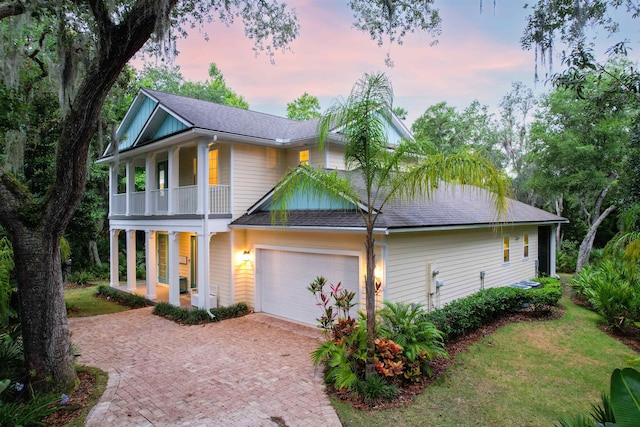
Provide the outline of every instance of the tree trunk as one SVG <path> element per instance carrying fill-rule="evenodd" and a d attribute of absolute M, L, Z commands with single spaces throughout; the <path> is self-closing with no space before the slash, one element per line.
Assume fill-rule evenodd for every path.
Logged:
<path fill-rule="evenodd" d="M 22 228 L 12 238 L 20 304 L 20 318 L 22 326 L 24 349 L 27 356 L 27 368 L 31 374 L 30 382 L 39 390 L 65 392 L 75 387 L 76 378 L 71 345 L 71 335 L 68 327 L 64 297 L 59 245 L 60 237 L 54 236 L 45 228 L 41 227 L 35 230 Z"/>
<path fill-rule="evenodd" d="M 35 374 L 31 380 L 35 388 L 40 390 L 67 391 L 73 386 L 76 378 L 65 306 L 59 249 L 60 239 L 84 192 L 87 175 L 87 161 L 90 143 L 95 133 L 104 101 L 126 63 L 148 40 L 159 21 L 165 22 L 177 0 L 138 0 L 117 24 L 113 22 L 104 2 L 88 2 L 95 22 L 96 55 L 89 59 L 73 99 L 64 99 L 66 108 L 61 116 L 55 164 L 55 177 L 45 199 L 37 201 L 15 177 L 6 173 L 0 163 L 0 222 L 10 235 L 14 250 L 26 364 Z"/>
<path fill-rule="evenodd" d="M 589 260 L 590 255 L 596 235 L 598 229 L 601 224 L 612 211 L 617 207 L 613 205 L 607 208 L 591 225 L 579 248 L 577 263 L 575 272 L 579 273 L 582 268 Z"/>
<path fill-rule="evenodd" d="M 92 262 L 93 264 L 97 266 L 101 266 L 101 262 L 97 246 L 97 242 L 95 240 L 91 240 L 89 243 L 89 248 L 91 256 Z"/>
<path fill-rule="evenodd" d="M 367 227 L 367 234 L 365 246 L 366 248 L 366 273 L 365 282 L 366 304 L 367 328 L 366 334 L 367 350 L 365 369 L 365 376 L 368 380 L 375 372 L 374 366 L 375 350 L 376 328 L 375 282 L 374 272 L 375 268 L 375 256 L 374 247 L 375 241 L 373 237 L 373 227 Z"/>

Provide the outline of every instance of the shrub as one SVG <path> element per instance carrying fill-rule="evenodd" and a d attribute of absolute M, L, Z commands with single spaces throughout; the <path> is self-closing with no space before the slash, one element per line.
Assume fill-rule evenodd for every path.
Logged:
<path fill-rule="evenodd" d="M 98 294 L 102 295 L 119 304 L 133 308 L 139 308 L 148 306 L 154 304 L 141 295 L 124 292 L 110 287 L 105 285 L 99 285 L 98 288 Z"/>
<path fill-rule="evenodd" d="M 231 306 L 214 308 L 210 309 L 210 312 L 215 316 L 215 320 L 222 320 L 230 318 L 242 317 L 250 313 L 250 310 L 246 303 L 240 302 Z"/>
<path fill-rule="evenodd" d="M 228 307 L 219 307 L 210 310 L 212 317 L 205 309 L 178 307 L 165 302 L 162 302 L 155 305 L 153 312 L 155 314 L 164 317 L 182 324 L 189 325 L 200 324 L 219 321 L 225 319 L 244 316 L 250 312 L 248 307 L 245 303 L 241 302 Z"/>
<path fill-rule="evenodd" d="M 434 324 L 421 315 L 424 311 L 420 304 L 411 305 L 409 304 L 384 302 L 385 307 L 379 311 L 380 320 L 378 334 L 382 338 L 376 341 L 377 350 L 380 355 L 384 354 L 395 345 L 400 346 L 401 354 L 392 358 L 403 363 L 402 375 L 409 380 L 416 380 L 424 373 L 431 375 L 431 370 L 427 362 L 440 357 L 447 357 L 442 338 L 443 334 L 436 328 Z M 382 363 L 394 370 L 397 363 Z M 379 344 L 382 345 L 385 339 L 392 341 L 382 348 L 378 348 Z M 382 371 L 382 375 L 389 376 Z"/>
<path fill-rule="evenodd" d="M 611 327 L 620 329 L 640 319 L 640 291 L 631 279 L 624 267 L 622 260 L 610 258 L 597 265 L 586 265 L 570 284 L 577 294 L 586 301 L 591 308 L 602 316 L 607 324 Z"/>
<path fill-rule="evenodd" d="M 388 384 L 385 379 L 377 375 L 373 375 L 368 378 L 369 379 L 356 381 L 354 389 L 357 395 L 361 396 L 365 403 L 370 403 L 382 400 L 392 400 L 397 396 L 398 388 L 397 386 Z"/>
<path fill-rule="evenodd" d="M 93 274 L 88 271 L 77 271 L 79 272 L 74 272 L 70 274 L 69 273 L 68 282 L 71 283 L 84 286 L 85 285 L 89 284 L 89 283 L 93 278 Z"/>
<path fill-rule="evenodd" d="M 567 240 L 563 240 L 560 249 L 557 254 L 556 260 L 557 270 L 564 273 L 571 273 L 575 271 L 576 263 L 577 265 L 578 249 L 579 247 L 578 242 L 574 241 Z"/>
<path fill-rule="evenodd" d="M 469 296 L 452 302 L 439 309 L 421 314 L 425 319 L 432 322 L 442 333 L 445 342 L 460 336 L 465 335 L 502 316 L 520 311 L 524 303 L 531 303 L 536 310 L 543 310 L 556 305 L 562 294 L 561 285 L 558 279 L 546 278 L 544 279 L 535 279 L 542 284 L 541 289 L 531 289 L 527 290 L 508 287 L 502 287 L 485 289 Z"/>
<path fill-rule="evenodd" d="M 110 265 L 107 263 L 102 263 L 99 265 L 94 265 L 91 270 L 92 273 L 95 279 L 108 279 L 110 276 Z"/>
<path fill-rule="evenodd" d="M 0 401 L 0 425 L 4 427 L 12 427 L 40 425 L 43 419 L 58 409 L 55 404 L 60 401 L 58 397 L 53 397 L 50 395 L 42 395 L 38 394 L 31 399 L 25 402 L 4 402 Z"/>

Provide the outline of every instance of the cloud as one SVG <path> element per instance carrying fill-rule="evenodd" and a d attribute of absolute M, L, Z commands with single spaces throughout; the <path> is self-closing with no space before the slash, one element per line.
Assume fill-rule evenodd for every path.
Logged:
<path fill-rule="evenodd" d="M 445 28 L 437 46 L 430 46 L 432 39 L 427 34 L 409 34 L 404 44 L 380 47 L 365 34 L 352 28 L 352 14 L 344 2 L 298 0 L 291 2 L 297 11 L 301 28 L 300 36 L 290 46 L 291 52 L 277 54 L 273 65 L 264 54 L 256 57 L 240 23 L 229 27 L 216 23 L 205 29 L 211 38 L 208 43 L 195 31 L 188 39 L 179 42 L 178 48 L 181 52 L 176 61 L 185 77 L 191 80 L 206 80 L 209 62 L 215 62 L 222 71 L 229 86 L 247 99 L 252 108 L 283 114 L 286 104 L 306 92 L 319 97 L 323 107 L 327 107 L 330 99 L 339 96 L 347 96 L 353 84 L 365 72 L 384 71 L 392 78 L 398 104 L 410 110 L 409 123 L 430 105 L 443 100 L 461 107 L 476 99 L 483 103 L 493 105 L 509 90 L 512 81 L 522 80 L 531 85 L 533 74 L 533 60 L 530 53 L 521 51 L 517 42 L 523 24 L 505 22 L 503 18 L 480 15 L 477 6 L 471 10 L 468 6 L 440 6 Z M 388 51 L 395 63 L 395 68 L 386 68 L 383 62 Z M 521 25 L 513 30 L 513 37 L 504 37 L 506 24 Z M 494 34 L 499 30 L 500 36 Z"/>

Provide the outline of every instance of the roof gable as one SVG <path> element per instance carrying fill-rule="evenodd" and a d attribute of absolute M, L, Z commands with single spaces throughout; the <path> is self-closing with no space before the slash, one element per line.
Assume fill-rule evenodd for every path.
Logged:
<path fill-rule="evenodd" d="M 300 121 L 290 119 L 168 93 L 142 88 L 129 108 L 117 131 L 118 151 L 123 151 L 191 129 L 201 130 L 225 134 L 229 137 L 245 139 L 254 143 L 262 143 L 286 147 L 287 145 L 302 142 L 312 142 L 316 140 L 319 119 Z M 390 145 L 397 145 L 401 138 L 412 138 L 411 133 L 394 114 L 387 126 L 387 134 Z M 340 129 L 334 129 L 331 133 L 339 141 Z M 113 151 L 111 143 L 105 152 L 105 156 Z"/>

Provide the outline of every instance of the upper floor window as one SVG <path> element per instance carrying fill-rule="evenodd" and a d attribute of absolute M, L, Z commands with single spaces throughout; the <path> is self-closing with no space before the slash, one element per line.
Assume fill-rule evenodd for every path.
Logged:
<path fill-rule="evenodd" d="M 523 236 L 523 256 L 524 258 L 528 258 L 529 256 L 529 236 L 526 232 Z"/>
<path fill-rule="evenodd" d="M 503 239 L 503 262 L 507 264 L 510 260 L 510 240 L 509 236 L 504 236 Z"/>
<path fill-rule="evenodd" d="M 299 165 L 309 165 L 309 150 L 301 150 L 299 153 Z"/>
<path fill-rule="evenodd" d="M 209 151 L 208 165 L 209 171 L 209 185 L 218 185 L 219 174 L 218 159 L 218 150 L 214 149 Z"/>

